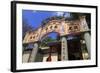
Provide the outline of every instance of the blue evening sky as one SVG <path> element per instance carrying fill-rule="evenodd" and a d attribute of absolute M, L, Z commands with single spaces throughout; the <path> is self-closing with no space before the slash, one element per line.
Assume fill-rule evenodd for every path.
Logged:
<path fill-rule="evenodd" d="M 50 11 L 43 11 L 29 10 L 23 10 L 22 13 L 22 20 L 26 22 L 28 22 L 26 23 L 30 25 L 34 27 L 32 28 L 38 28 L 41 24 L 41 22 L 47 18 L 54 16 L 61 16 L 65 13 L 66 18 L 67 17 L 70 17 L 70 13 L 66 12 L 62 12 Z M 51 33 L 48 35 L 55 39 L 57 35 L 56 33 Z"/>

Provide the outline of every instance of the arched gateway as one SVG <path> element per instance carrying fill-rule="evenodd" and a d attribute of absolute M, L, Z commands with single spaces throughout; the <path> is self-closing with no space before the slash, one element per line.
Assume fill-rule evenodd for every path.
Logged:
<path fill-rule="evenodd" d="M 32 32 L 27 32 L 23 41 L 24 48 L 26 44 L 28 48 L 29 45 L 33 46 L 32 47 L 32 49 L 30 53 L 28 54 L 27 55 L 27 59 L 28 60 L 24 59 L 25 56 L 26 58 L 26 53 L 23 53 L 23 58 L 23 62 L 30 62 L 39 61 L 43 61 L 43 55 L 42 55 L 37 51 L 41 51 L 42 49 L 41 47 L 39 50 L 39 43 L 40 43 L 42 38 L 46 35 L 52 32 L 56 32 L 58 33 L 60 38 L 60 42 L 58 44 L 60 43 L 59 47 L 60 46 L 61 46 L 60 51 L 60 58 L 58 53 L 58 57 L 62 62 L 62 60 L 66 60 L 81 59 L 86 59 L 87 55 L 86 56 L 84 52 L 83 54 L 84 47 L 87 48 L 88 53 L 87 54 L 89 55 L 89 59 L 91 55 L 90 54 L 90 36 L 89 31 L 90 31 L 87 24 L 85 17 L 86 16 L 80 16 L 79 19 L 75 20 L 67 20 L 64 18 L 57 19 L 55 18 L 49 20 L 41 26 Z M 49 45 L 52 46 L 57 46 L 57 42 L 55 45 L 53 44 L 54 45 Z M 86 47 L 84 46 L 85 44 L 86 46 Z M 51 42 L 54 43 L 56 42 Z M 78 58 L 73 58 L 76 57 Z M 80 53 L 77 53 L 78 52 Z"/>

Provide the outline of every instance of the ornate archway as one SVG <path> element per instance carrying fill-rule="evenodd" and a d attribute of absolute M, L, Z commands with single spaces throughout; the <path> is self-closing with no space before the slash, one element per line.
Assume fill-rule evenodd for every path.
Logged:
<path fill-rule="evenodd" d="M 65 18 L 59 19 L 53 19 L 47 22 L 43 25 L 42 25 L 35 30 L 36 31 L 31 32 L 27 32 L 27 33 L 23 41 L 23 43 L 35 42 L 40 40 L 41 38 L 42 37 L 47 34 L 51 32 L 56 32 L 60 34 L 60 36 L 68 35 L 69 34 L 82 32 L 89 31 L 86 21 L 84 16 L 82 16 L 82 18 L 81 16 L 79 20 L 77 19 L 78 20 L 73 20 L 69 21 L 64 19 Z"/>
<path fill-rule="evenodd" d="M 74 35 L 80 34 L 80 33 L 84 35 L 84 39 L 86 40 L 86 44 L 89 54 L 90 57 L 90 42 L 89 44 L 90 40 L 90 35 L 88 33 L 89 29 L 86 21 L 85 16 L 80 16 L 79 19 L 75 20 L 71 20 L 69 21 L 64 19 L 66 18 L 58 19 L 52 19 L 47 22 L 39 27 L 37 29 L 32 32 L 27 32 L 25 37 L 23 41 L 23 45 L 25 43 L 35 43 L 41 40 L 44 35 L 49 34 L 47 33 L 55 32 L 59 33 L 59 34 L 61 38 L 60 42 L 61 40 L 61 46 L 62 44 L 61 49 L 61 60 L 68 60 L 68 47 L 67 42 L 68 44 L 66 36 L 71 35 L 75 34 Z M 37 49 L 38 51 L 38 46 Z M 33 61 L 35 60 L 30 60 Z M 32 56 L 33 58 L 33 55 Z"/>

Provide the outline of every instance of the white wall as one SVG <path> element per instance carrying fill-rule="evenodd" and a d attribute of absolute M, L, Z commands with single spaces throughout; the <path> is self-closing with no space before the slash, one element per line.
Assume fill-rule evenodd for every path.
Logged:
<path fill-rule="evenodd" d="M 0 73 L 12 73 L 10 72 L 10 53 L 12 53 L 10 52 L 10 2 L 11 0 L 0 0 Z M 34 72 L 34 73 L 52 73 L 53 72 L 54 73 L 58 72 L 58 73 L 99 73 L 100 72 L 100 67 L 99 67 L 98 68 L 96 67 L 97 68 L 65 69 L 65 70 L 52 70 L 52 71 L 43 71 L 41 72 L 42 71 Z M 87 4 L 87 5 L 91 5 L 92 4 L 92 5 L 96 5 L 96 4 L 99 5 L 99 15 L 98 16 L 100 16 L 100 5 L 99 4 L 100 4 L 100 0 L 33 0 L 33 1 L 47 1 L 47 2 L 70 3 L 72 4 L 72 3 L 75 4 L 75 3 L 80 3 L 80 4 Z M 100 45 L 99 45 L 98 52 L 100 52 Z M 98 37 L 100 37 L 100 32 Z M 99 57 L 99 62 L 100 62 L 100 57 Z M 33 72 L 28 72 L 28 73 L 33 73 Z M 100 28 L 100 25 L 97 27 Z M 99 24 L 100 24 L 100 21 L 99 21 Z M 100 53 L 99 53 L 99 56 L 100 56 Z M 100 63 L 99 63 L 99 66 L 100 66 Z M 98 40 L 100 40 L 100 38 Z M 100 20 L 100 17 L 99 17 Z M 100 29 L 99 30 L 100 31 Z M 100 43 L 100 41 L 99 42 Z M 31 1 L 32 1 L 32 0 Z M 24 73 L 24 72 L 23 72 Z"/>

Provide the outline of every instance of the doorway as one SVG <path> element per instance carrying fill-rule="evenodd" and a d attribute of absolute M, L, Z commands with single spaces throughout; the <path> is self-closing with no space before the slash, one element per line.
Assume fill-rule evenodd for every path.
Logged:
<path fill-rule="evenodd" d="M 81 43 L 79 38 L 75 39 L 68 40 L 68 56 L 69 60 L 82 60 L 83 59 L 82 56 Z"/>

